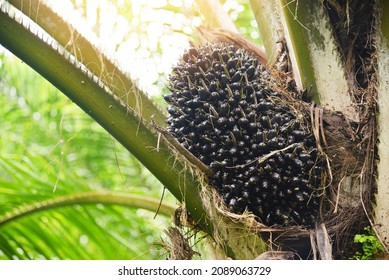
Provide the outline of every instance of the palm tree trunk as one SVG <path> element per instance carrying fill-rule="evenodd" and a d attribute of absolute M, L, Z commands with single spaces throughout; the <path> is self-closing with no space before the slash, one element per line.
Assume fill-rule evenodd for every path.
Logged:
<path fill-rule="evenodd" d="M 389 20 L 389 5 L 387 1 L 378 1 L 377 32 L 377 41 L 376 45 L 377 51 L 377 104 L 378 108 L 377 121 L 377 136 L 378 140 L 377 147 L 378 158 L 377 165 L 377 178 L 376 176 L 377 191 L 375 196 L 374 217 L 374 227 L 387 251 L 389 253 L 389 175 L 388 171 L 389 163 L 389 93 Z"/>

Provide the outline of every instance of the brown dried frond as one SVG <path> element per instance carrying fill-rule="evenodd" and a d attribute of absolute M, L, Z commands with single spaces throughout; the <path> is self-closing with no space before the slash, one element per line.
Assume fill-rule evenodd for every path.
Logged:
<path fill-rule="evenodd" d="M 217 42 L 233 43 L 240 48 L 244 49 L 257 57 L 261 64 L 267 65 L 267 57 L 265 52 L 263 48 L 257 45 L 253 42 L 247 39 L 242 35 L 225 30 L 216 28 L 208 28 L 200 25 L 197 29 L 199 35 L 204 41 Z"/>

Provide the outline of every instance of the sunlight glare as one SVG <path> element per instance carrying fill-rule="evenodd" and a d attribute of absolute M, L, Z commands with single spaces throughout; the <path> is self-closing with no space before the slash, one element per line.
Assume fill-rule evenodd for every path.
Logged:
<path fill-rule="evenodd" d="M 152 0 L 127 2 L 123 1 L 111 1 L 107 0 L 87 1 L 84 11 L 76 7 L 83 7 L 85 2 L 77 0 L 72 1 L 68 0 L 59 1 L 47 0 L 54 10 L 79 29 L 81 27 L 82 34 L 88 38 L 94 38 L 93 42 L 107 53 L 109 57 L 114 58 L 121 68 L 125 71 L 150 95 L 156 95 L 161 94 L 161 87 L 164 83 L 160 79 L 165 79 L 171 68 L 188 44 L 188 35 L 192 32 L 192 28 L 199 25 L 200 19 L 196 17 L 188 18 L 182 14 L 176 13 L 162 8 L 168 5 L 179 8 L 184 6 L 191 7 L 193 0 L 180 0 L 158 1 Z M 130 6 L 131 14 L 121 14 L 119 9 L 124 8 L 126 4 Z"/>

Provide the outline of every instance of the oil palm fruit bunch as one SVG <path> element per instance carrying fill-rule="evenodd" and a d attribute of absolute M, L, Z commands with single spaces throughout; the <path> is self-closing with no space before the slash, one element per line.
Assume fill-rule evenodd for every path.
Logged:
<path fill-rule="evenodd" d="M 320 200 L 320 180 L 322 165 L 317 149 L 314 136 L 292 108 L 285 101 L 283 95 L 268 86 L 269 72 L 249 53 L 232 45 L 208 43 L 199 47 L 192 47 L 185 52 L 170 76 L 169 88 L 171 93 L 163 97 L 169 103 L 167 120 L 168 126 L 167 130 L 188 150 L 212 170 L 214 175 L 208 179 L 211 185 L 218 191 L 229 211 L 239 214 L 248 211 L 256 215 L 259 221 L 268 226 L 283 226 L 300 225 L 308 228 L 312 227 L 317 219 Z"/>

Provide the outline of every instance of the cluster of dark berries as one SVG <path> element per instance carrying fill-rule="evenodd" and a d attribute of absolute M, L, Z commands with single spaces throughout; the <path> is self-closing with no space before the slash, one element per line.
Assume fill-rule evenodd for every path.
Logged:
<path fill-rule="evenodd" d="M 215 175 L 209 180 L 223 198 L 230 211 L 240 214 L 247 210 L 256 215 L 261 222 L 269 226 L 278 226 L 301 225 L 312 228 L 317 218 L 320 199 L 320 186 L 321 166 L 313 134 L 302 123 L 293 109 L 286 105 L 281 94 L 268 87 L 265 82 L 269 75 L 256 59 L 245 51 L 232 45 L 218 44 L 209 44 L 196 48 L 190 48 L 183 56 L 170 77 L 170 94 L 164 97 L 169 104 L 168 131 L 187 149 L 212 169 Z"/>

